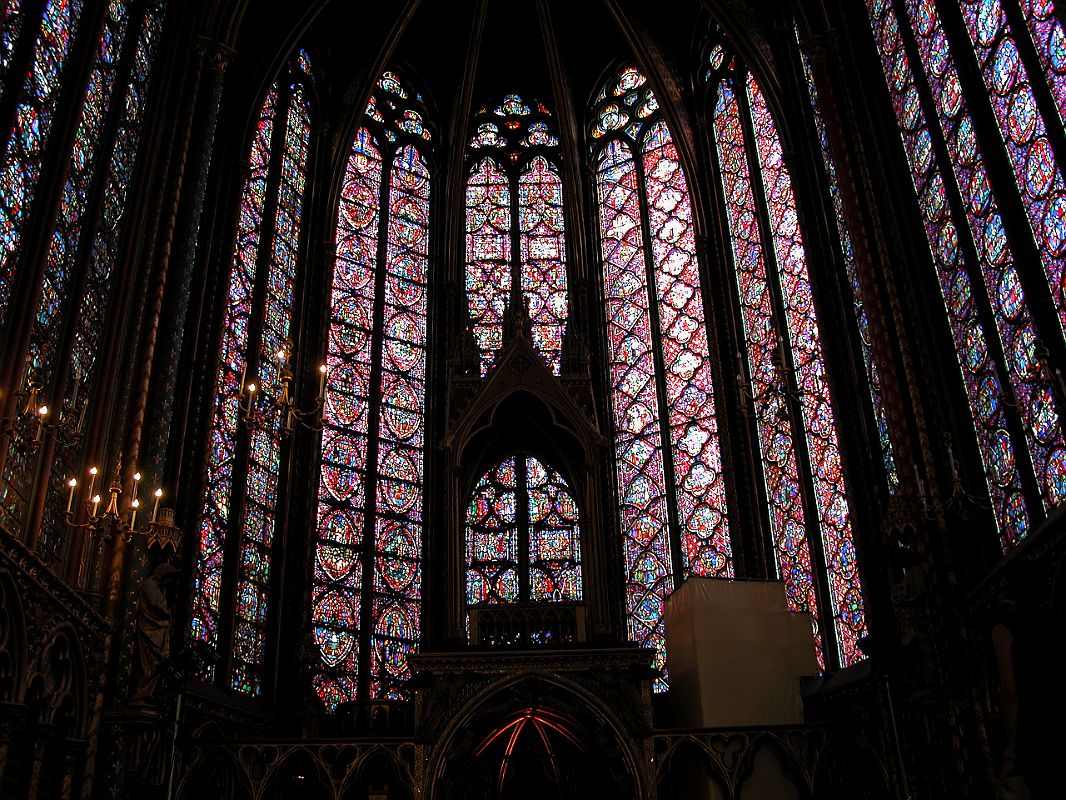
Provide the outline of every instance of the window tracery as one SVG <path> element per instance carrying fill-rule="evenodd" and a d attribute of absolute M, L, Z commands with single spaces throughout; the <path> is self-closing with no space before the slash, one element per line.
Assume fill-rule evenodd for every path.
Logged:
<path fill-rule="evenodd" d="M 236 691 L 257 695 L 262 687 L 268 626 L 283 424 L 277 404 L 277 373 L 290 357 L 288 351 L 311 135 L 311 112 L 306 83 L 311 79 L 298 64 L 289 77 L 272 85 L 263 103 L 251 147 L 248 176 L 243 187 L 222 338 L 210 430 L 205 503 L 199 527 L 189 636 L 219 650 L 231 647 L 229 674 L 221 677 Z M 235 575 L 231 587 L 224 586 L 224 575 L 231 570 Z"/>
<path fill-rule="evenodd" d="M 560 373 L 562 344 L 567 322 L 567 270 L 562 180 L 559 171 L 559 140 L 552 132 L 555 123 L 552 114 L 542 103 L 524 101 L 516 95 L 507 95 L 498 106 L 485 105 L 477 113 L 468 149 L 469 174 L 466 191 L 466 290 L 472 331 L 480 352 L 481 374 L 487 374 L 503 341 L 503 315 L 512 297 L 520 297 L 528 304 L 535 347 L 555 374 Z"/>
<path fill-rule="evenodd" d="M 583 595 L 580 514 L 572 490 L 560 472 L 533 456 L 520 453 L 503 460 L 481 477 L 474 489 L 467 507 L 465 522 L 466 559 L 466 602 L 469 607 L 508 603 L 579 602 Z"/>
<path fill-rule="evenodd" d="M 688 183 L 666 123 L 659 117 L 657 99 L 646 79 L 636 68 L 627 67 L 599 93 L 592 133 L 599 205 L 617 477 L 626 579 L 626 605 L 630 638 L 657 651 L 657 666 L 664 666 L 663 612 L 665 598 L 683 576 L 732 577 L 733 563 L 704 307 Z"/>
<path fill-rule="evenodd" d="M 409 673 L 405 656 L 419 646 L 420 623 L 428 297 L 430 176 L 426 155 L 432 137 L 423 120 L 420 97 L 393 72 L 386 72 L 369 99 L 366 124 L 358 130 L 349 157 L 338 210 L 327 367 L 311 620 L 319 658 L 315 687 L 327 706 L 362 698 L 400 698 Z"/>
<path fill-rule="evenodd" d="M 39 24 L 34 63 L 23 87 L 23 98 L 5 155 L 2 200 L 10 214 L 0 210 L 0 236 L 7 244 L 2 255 L 4 276 L 0 281 L 0 321 L 6 318 L 7 306 L 18 275 L 17 255 L 44 159 L 53 157 L 68 165 L 40 277 L 39 298 L 29 334 L 27 364 L 34 381 L 48 389 L 50 405 L 78 415 L 95 377 L 95 366 L 110 295 L 112 275 L 118 261 L 126 195 L 141 140 L 145 99 L 166 9 L 165 0 L 156 0 L 135 6 L 121 0 L 112 0 L 108 5 L 84 96 L 80 99 L 69 159 L 58 151 L 67 145 L 49 138 L 63 69 L 80 15 L 80 4 L 48 3 Z M 47 499 L 38 550 L 49 563 L 58 567 L 61 556 L 65 480 L 76 471 L 80 454 L 72 448 L 58 448 L 48 468 L 52 490 Z M 4 486 L 31 488 L 38 454 L 13 441 L 4 462 Z M 13 532 L 21 529 L 26 506 L 19 491 L 8 491 L 2 505 L 4 522 Z M 14 35 L 23 22 L 8 15 L 3 27 Z M 5 13 L 18 16 L 18 6 Z M 95 210 L 92 199 L 103 197 Z"/>
<path fill-rule="evenodd" d="M 1038 519 L 1061 504 L 1066 494 L 1066 450 L 1060 414 L 1044 358 L 1042 341 L 1061 340 L 1063 316 L 1061 241 L 1064 222 L 1061 172 L 1052 154 L 1034 92 L 1050 90 L 1043 76 L 1027 74 L 1018 56 L 1017 40 L 1005 28 L 1003 3 L 991 0 L 979 7 L 964 2 L 960 13 L 969 38 L 950 39 L 936 7 L 930 3 L 869 0 L 867 7 L 934 260 L 977 435 L 1003 551 L 1009 551 Z M 987 99 L 964 94 L 956 62 L 975 58 L 988 92 Z M 987 101 L 1001 137 L 997 143 L 978 127 L 970 107 Z M 1053 303 L 1059 318 L 1054 330 L 1041 329 L 1033 299 L 1043 296 Z M 1027 6 L 1030 22 L 1051 42 L 1057 22 L 1040 18 L 1038 9 Z M 991 176 L 987 163 L 1004 163 L 1015 177 L 1015 185 Z M 1044 279 L 1039 286 L 1024 263 L 1032 253 L 1043 267 Z M 1021 202 L 1030 228 L 1022 230 L 1008 209 Z"/>

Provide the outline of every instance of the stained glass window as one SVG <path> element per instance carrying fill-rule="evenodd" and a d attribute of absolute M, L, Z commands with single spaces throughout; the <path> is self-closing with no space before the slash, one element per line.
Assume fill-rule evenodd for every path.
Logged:
<path fill-rule="evenodd" d="M 279 369 L 287 357 L 302 219 L 311 123 L 304 73 L 296 69 L 291 80 L 273 85 L 263 103 L 252 142 L 248 176 L 243 187 L 221 344 L 207 462 L 207 492 L 199 531 L 189 635 L 221 651 L 228 645 L 219 638 L 231 628 L 232 663 L 229 675 L 223 677 L 233 689 L 254 695 L 261 691 L 264 662 L 283 421 L 277 409 Z M 236 559 L 233 609 L 223 607 L 223 574 L 228 559 Z M 229 626 L 223 624 L 225 614 L 233 623 Z"/>
<path fill-rule="evenodd" d="M 385 72 L 369 102 L 366 126 L 358 130 L 349 156 L 338 209 L 325 394 L 312 611 L 319 662 L 314 686 L 327 706 L 363 698 L 406 697 L 407 654 L 418 647 L 420 624 L 425 419 L 427 294 L 430 178 L 425 152 L 432 137 L 423 121 L 420 98 L 394 72 Z"/>
<path fill-rule="evenodd" d="M 896 488 L 899 484 L 892 444 L 889 435 L 887 415 L 883 400 L 881 372 L 876 361 L 870 337 L 870 323 L 863 295 L 863 283 L 860 279 L 854 247 L 845 214 L 835 160 L 831 152 L 827 128 L 819 100 L 818 92 L 809 58 L 804 52 L 801 57 L 805 77 L 810 95 L 811 104 L 822 160 L 829 183 L 831 201 L 842 255 L 851 291 L 870 395 L 886 476 L 891 487 Z"/>
<path fill-rule="evenodd" d="M 626 604 L 630 638 L 657 650 L 657 665 L 665 664 L 662 620 L 665 598 L 683 576 L 730 577 L 733 569 L 707 330 L 688 187 L 670 131 L 658 115 L 655 95 L 642 73 L 629 66 L 601 92 L 592 134 L 596 166 L 618 491 L 626 577 Z"/>
<path fill-rule="evenodd" d="M 486 473 L 475 486 L 467 507 L 465 526 L 466 558 L 466 602 L 472 607 L 505 603 L 579 602 L 583 593 L 580 518 L 576 500 L 567 482 L 557 470 L 532 456 L 520 453 L 502 461 Z"/>
<path fill-rule="evenodd" d="M 482 376 L 490 369 L 503 342 L 503 318 L 512 297 L 520 297 L 528 305 L 535 347 L 555 374 L 560 374 L 562 346 L 567 320 L 567 277 L 562 185 L 558 166 L 560 158 L 558 138 L 552 133 L 555 123 L 549 110 L 539 103 L 527 104 L 516 95 L 509 95 L 497 106 L 485 106 L 477 113 L 468 150 L 469 173 L 466 192 L 466 288 L 471 328 L 480 353 Z"/>
<path fill-rule="evenodd" d="M 1061 221 L 1061 174 L 1050 158 L 1043 121 L 1034 105 L 1032 86 L 1020 65 L 1014 40 L 1005 34 L 1000 3 L 990 0 L 979 12 L 964 2 L 962 12 L 972 39 L 954 43 L 974 49 L 989 90 L 989 100 L 1003 135 L 1001 148 L 978 138 L 955 64 L 955 55 L 937 11 L 931 3 L 868 0 L 870 18 L 900 129 L 961 367 L 1004 551 L 1009 550 L 1025 533 L 1034 518 L 1061 504 L 1066 494 L 1066 445 L 1047 371 L 1040 366 L 1040 335 L 1028 301 L 1049 287 L 1024 286 L 1024 273 L 1015 262 L 1014 245 L 1021 231 L 1008 232 L 999 203 L 1023 202 L 1033 235 L 1061 322 L 1055 331 L 1042 331 L 1043 336 L 1061 336 L 1062 302 Z M 985 165 L 986 158 L 1006 160 L 1018 183 L 993 182 Z M 1027 505 L 1022 489 L 1030 462 L 1043 502 Z M 1025 437 L 1013 436 L 1009 419 L 1017 411 Z"/>
<path fill-rule="evenodd" d="M 33 58 L 25 77 L 20 100 L 15 112 L 15 124 L 0 159 L 0 327 L 6 322 L 15 278 L 22 234 L 34 199 L 55 116 L 64 70 L 81 15 L 82 5 L 80 0 L 48 0 L 44 8 L 39 31 L 33 49 Z M 15 20 L 5 15 L 4 26 L 5 43 Z"/>
<path fill-rule="evenodd" d="M 109 295 L 110 277 L 118 256 L 117 241 L 124 210 L 124 201 L 140 139 L 145 95 L 165 10 L 164 1 L 151 2 L 134 14 L 126 1 L 112 0 L 107 9 L 73 140 L 70 158 L 40 282 L 40 298 L 30 333 L 28 362 L 35 379 L 45 387 L 52 405 L 76 416 L 94 376 L 93 369 Z M 38 546 L 40 554 L 56 567 L 63 538 L 58 520 L 66 501 L 61 490 L 68 476 L 75 471 L 78 453 L 59 447 L 51 467 L 53 495 L 49 500 Z M 13 444 L 5 462 L 5 485 L 31 486 L 35 461 Z M 10 530 L 18 530 L 24 506 L 19 496 L 9 492 L 3 505 Z M 58 350 L 66 340 L 62 327 L 68 319 L 76 319 L 73 353 Z M 89 217 L 90 199 L 104 197 L 97 216 Z M 62 385 L 62 398 L 51 394 Z"/>
<path fill-rule="evenodd" d="M 764 97 L 754 78 L 749 72 L 746 89 L 762 180 L 764 209 L 772 234 L 786 331 L 779 331 L 778 348 L 788 347 L 797 390 L 816 506 L 820 544 L 828 585 L 839 663 L 845 667 L 862 658 L 857 642 L 865 633 L 864 604 L 858 575 L 850 511 L 829 387 L 826 378 L 823 350 L 789 170 L 784 163 L 781 142 Z M 774 460 L 773 445 L 768 441 L 763 460 Z M 778 549 L 787 549 L 789 532 L 778 538 Z M 784 352 L 779 355 L 784 365 Z"/>

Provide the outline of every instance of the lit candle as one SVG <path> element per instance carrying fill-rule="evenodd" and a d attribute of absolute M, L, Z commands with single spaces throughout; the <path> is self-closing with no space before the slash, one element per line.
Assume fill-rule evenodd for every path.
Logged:
<path fill-rule="evenodd" d="M 72 512 L 73 505 L 75 497 L 77 482 L 76 477 L 72 477 L 68 482 L 68 486 L 70 487 L 70 492 L 68 501 L 67 512 L 68 514 Z"/>
<path fill-rule="evenodd" d="M 327 373 L 327 365 L 324 363 L 319 366 L 320 377 L 318 391 L 318 398 L 323 398 L 325 389 Z"/>
<path fill-rule="evenodd" d="M 92 497 L 93 507 L 92 517 L 96 518 L 98 511 L 98 507 L 101 501 L 101 497 L 98 493 Z"/>
<path fill-rule="evenodd" d="M 162 497 L 163 492 L 161 488 L 157 488 L 154 493 L 155 500 L 152 513 L 151 522 L 154 523 L 157 521 L 158 511 L 160 498 Z"/>
<path fill-rule="evenodd" d="M 140 472 L 135 472 L 133 476 L 134 484 L 132 493 L 131 504 L 139 502 L 137 500 L 139 482 L 142 476 Z"/>
<path fill-rule="evenodd" d="M 134 498 L 131 502 L 131 513 L 129 526 L 132 531 L 136 528 L 136 516 L 139 508 L 140 502 L 138 499 Z"/>
<path fill-rule="evenodd" d="M 91 477 L 89 487 L 87 492 L 91 497 L 92 495 L 95 484 L 96 477 L 98 473 L 98 468 L 94 466 L 89 469 L 89 473 Z"/>
<path fill-rule="evenodd" d="M 49 414 L 49 409 L 47 405 L 41 405 L 38 410 L 38 426 L 35 438 L 35 442 L 39 443 L 42 439 L 44 424 L 44 418 Z"/>

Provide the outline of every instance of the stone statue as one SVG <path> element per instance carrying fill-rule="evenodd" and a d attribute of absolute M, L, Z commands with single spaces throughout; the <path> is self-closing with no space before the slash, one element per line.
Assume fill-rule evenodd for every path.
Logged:
<path fill-rule="evenodd" d="M 172 623 L 171 613 L 164 589 L 178 570 L 170 563 L 161 563 L 151 574 L 142 581 L 138 603 L 137 636 L 139 667 L 132 697 L 133 702 L 149 703 L 156 693 L 163 668 L 170 656 L 170 635 Z"/>

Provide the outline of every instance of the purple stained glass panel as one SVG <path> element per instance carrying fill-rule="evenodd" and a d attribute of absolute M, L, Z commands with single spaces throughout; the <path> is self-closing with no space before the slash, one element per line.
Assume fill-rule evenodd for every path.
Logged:
<path fill-rule="evenodd" d="M 230 524 L 230 499 L 234 469 L 241 376 L 245 375 L 248 328 L 254 313 L 252 298 L 265 202 L 278 90 L 274 85 L 268 94 L 261 109 L 249 159 L 249 174 L 242 192 L 237 235 L 228 291 L 215 393 L 215 404 L 210 425 L 205 504 L 199 529 L 189 628 L 191 637 L 214 647 L 219 647 L 219 619 L 225 541 Z"/>
<path fill-rule="evenodd" d="M 870 19 L 898 121 L 929 244 L 954 340 L 987 476 L 1003 549 L 1009 549 L 1028 528 L 1029 518 L 1021 491 L 1021 480 L 1006 426 L 1003 391 L 988 349 L 988 337 L 996 331 L 986 331 L 978 315 L 971 279 L 948 202 L 944 176 L 932 158 L 929 128 L 919 91 L 903 42 L 899 20 L 889 0 L 867 0 Z M 951 102 L 952 113 L 945 122 L 947 137 L 958 144 L 960 164 L 969 165 L 975 177 L 983 174 L 971 123 L 962 106 Z M 992 200 L 984 182 L 976 178 L 971 195 L 978 200 L 983 214 L 999 216 L 990 204 Z M 971 202 L 968 218 L 977 210 Z"/>
<path fill-rule="evenodd" d="M 521 284 L 523 297 L 529 305 L 534 345 L 545 358 L 554 374 L 559 374 L 563 339 L 567 317 L 566 257 L 562 186 L 557 170 L 542 156 L 536 156 L 518 180 L 518 218 L 520 242 Z"/>
<path fill-rule="evenodd" d="M 643 161 L 659 325 L 662 335 L 663 369 L 678 519 L 684 572 L 705 577 L 732 577 L 732 557 L 707 334 L 688 185 L 675 146 L 664 121 L 651 127 L 643 143 Z"/>
<path fill-rule="evenodd" d="M 609 142 L 601 155 L 596 174 L 599 205 L 601 253 L 603 261 L 612 408 L 623 555 L 626 574 L 626 604 L 629 638 L 656 651 L 656 666 L 665 667 L 663 616 L 665 598 L 674 587 L 665 480 L 664 447 L 658 395 L 645 248 L 641 227 L 641 193 L 635 160 L 629 145 L 617 139 Z"/>
<path fill-rule="evenodd" d="M 1066 226 L 1066 183 L 1054 157 L 1044 120 L 1038 109 L 1030 78 L 1022 62 L 1015 40 L 1010 34 L 1000 0 L 961 0 L 963 15 L 1019 189 L 1062 327 L 1066 327 Z M 908 4 L 913 20 L 917 14 L 922 26 L 915 31 L 931 82 L 941 88 L 958 83 L 937 12 L 930 0 L 914 0 Z M 1045 503 L 1050 508 L 1058 507 L 1066 497 L 1059 492 L 1064 476 L 1058 474 L 1046 456 L 1034 453 L 1035 468 L 1040 475 L 1050 468 L 1055 476 L 1043 483 Z M 957 113 L 966 114 L 961 100 L 947 104 L 941 96 L 938 106 L 941 116 L 947 118 Z M 1052 84 L 1061 98 L 1062 85 Z"/>
<path fill-rule="evenodd" d="M 15 110 L 13 130 L 0 157 L 0 327 L 6 320 L 17 269 L 22 233 L 34 197 L 59 99 L 62 75 L 70 52 L 71 44 L 81 16 L 82 4 L 80 0 L 48 0 L 44 8 L 30 66 L 24 80 L 20 101 Z"/>
<path fill-rule="evenodd" d="M 725 79 L 718 85 L 713 123 L 725 199 L 746 348 L 750 393 L 745 392 L 745 403 L 755 415 L 778 574 L 784 583 L 789 609 L 810 613 L 814 625 L 819 662 L 824 663 L 819 610 L 817 601 L 796 450 L 796 440 L 786 399 L 788 388 L 783 370 L 785 339 L 777 329 L 766 261 L 766 245 L 762 239 L 739 103 L 731 80 Z"/>
<path fill-rule="evenodd" d="M 510 266 L 511 258 L 511 191 L 507 177 L 491 159 L 484 159 L 474 169 L 467 181 L 466 194 L 466 293 L 473 334 L 479 349 L 482 376 L 494 365 L 496 352 L 502 344 L 502 324 L 511 286 Z"/>
<path fill-rule="evenodd" d="M 835 628 L 838 656 L 841 666 L 851 666 L 863 657 L 857 643 L 866 633 L 864 601 L 857 566 L 855 546 L 845 481 L 819 329 L 789 170 L 785 164 L 780 138 L 764 97 L 754 77 L 749 73 L 747 88 L 753 131 L 762 174 L 765 208 L 770 224 L 789 343 L 797 382 L 808 455 L 810 461 L 825 568 L 828 578 L 832 620 Z"/>
<path fill-rule="evenodd" d="M 383 168 L 380 152 L 369 129 L 361 128 L 355 137 L 341 190 L 335 234 L 336 254 L 331 295 L 331 318 L 329 338 L 317 521 L 318 542 L 314 578 L 317 593 L 329 601 L 312 607 L 312 618 L 322 666 L 313 683 L 326 703 L 354 700 L 358 686 L 364 551 L 369 407 L 378 243 L 380 235 L 380 196 Z"/>

